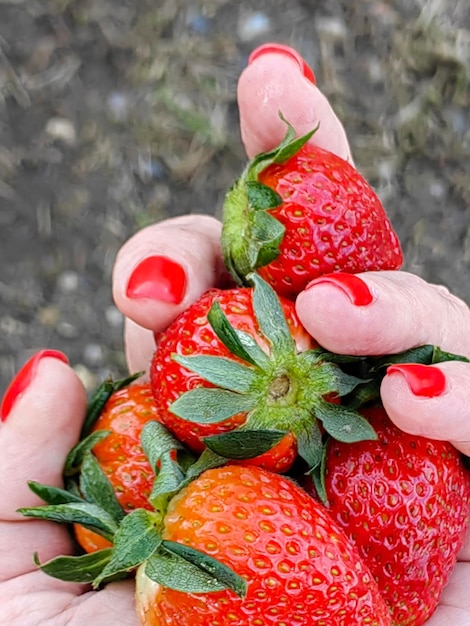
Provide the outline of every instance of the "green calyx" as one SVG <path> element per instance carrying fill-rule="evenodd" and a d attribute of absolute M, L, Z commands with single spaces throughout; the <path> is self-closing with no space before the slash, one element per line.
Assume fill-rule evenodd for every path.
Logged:
<path fill-rule="evenodd" d="M 226 195 L 223 213 L 222 244 L 225 264 L 235 281 L 242 285 L 248 284 L 247 275 L 275 260 L 280 252 L 279 248 L 285 232 L 284 226 L 267 211 L 282 205 L 282 199 L 276 191 L 258 181 L 258 177 L 263 170 L 273 163 L 283 163 L 298 152 L 317 130 L 317 128 L 300 137 L 296 137 L 294 128 L 280 115 L 281 119 L 287 124 L 287 132 L 282 142 L 271 151 L 257 155 L 248 165 L 243 173 Z"/>
<path fill-rule="evenodd" d="M 252 337 L 232 327 L 216 301 L 208 316 L 214 331 L 231 353 L 243 362 L 216 356 L 189 356 L 173 355 L 174 360 L 211 383 L 214 387 L 198 387 L 183 394 L 171 405 L 170 411 L 187 421 L 204 424 L 220 423 L 239 413 L 247 413 L 246 421 L 240 429 L 204 439 L 206 446 L 218 455 L 237 460 L 256 457 L 272 448 L 287 433 L 292 433 L 297 441 L 298 452 L 310 468 L 320 465 L 323 449 L 322 428 L 330 435 L 341 441 L 350 442 L 375 438 L 375 432 L 366 420 L 355 410 L 327 401 L 324 397 L 341 397 L 352 393 L 358 385 L 365 385 L 368 381 L 342 371 L 338 364 L 328 361 L 323 350 L 310 350 L 298 353 L 279 300 L 273 289 L 255 273 L 248 277 L 254 286 L 252 291 L 253 307 L 260 330 L 270 347 L 269 354 L 263 351 Z"/>
<path fill-rule="evenodd" d="M 108 431 L 98 431 L 88 435 L 71 450 L 66 460 L 64 471 L 65 489 L 44 485 L 33 481 L 29 483 L 30 489 L 44 501 L 45 505 L 18 510 L 26 517 L 70 524 L 78 524 L 100 535 L 112 543 L 112 547 L 77 556 L 60 556 L 43 563 L 34 555 L 35 564 L 50 576 L 71 582 L 90 584 L 95 588 L 112 581 L 128 577 L 142 564 L 148 577 L 161 585 L 187 593 L 206 593 L 229 589 L 241 597 L 246 596 L 247 582 L 225 565 L 204 553 L 189 546 L 163 539 L 164 521 L 168 506 L 173 497 L 205 470 L 223 465 L 227 460 L 207 450 L 197 460 L 158 422 L 150 421 L 142 429 L 142 446 L 156 476 L 149 500 L 152 508 L 140 508 L 126 514 L 119 503 L 110 482 L 92 452 L 93 446 L 108 435 Z M 104 385 L 110 391 L 111 385 L 108 380 L 99 389 L 90 403 L 87 418 L 91 425 L 98 400 L 103 398 Z"/>

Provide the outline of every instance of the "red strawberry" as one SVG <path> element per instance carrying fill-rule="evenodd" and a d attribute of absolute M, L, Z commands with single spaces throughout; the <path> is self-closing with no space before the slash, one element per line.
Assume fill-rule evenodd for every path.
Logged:
<path fill-rule="evenodd" d="M 149 383 L 127 386 L 111 394 L 92 429 L 92 433 L 99 431 L 109 431 L 108 435 L 93 447 L 93 452 L 101 468 L 112 485 L 118 501 L 126 513 L 140 507 L 151 509 L 148 501 L 155 475 L 143 451 L 140 439 L 143 426 L 149 421 L 158 419 L 158 414 Z M 76 537 L 81 546 L 89 553 L 105 547 L 109 547 L 111 543 L 96 533 L 77 524 L 75 528 Z"/>
<path fill-rule="evenodd" d="M 164 520 L 164 539 L 203 551 L 232 569 L 247 582 L 247 593 L 243 599 L 228 590 L 211 593 L 187 593 L 165 587 L 146 575 L 143 565 L 137 574 L 137 609 L 143 626 L 200 626 L 215 625 L 253 626 L 270 623 L 280 626 L 362 626 L 385 626 L 390 624 L 390 617 L 371 575 L 343 534 L 322 507 L 288 479 L 255 467 L 227 466 L 207 471 L 180 492 L 171 502 Z"/>
<path fill-rule="evenodd" d="M 324 274 L 339 271 L 353 273 L 374 270 L 388 270 L 400 268 L 403 262 L 401 246 L 377 195 L 359 172 L 349 163 L 332 153 L 306 143 L 313 132 L 297 140 L 290 125 L 285 140 L 273 151 L 256 156 L 227 195 L 224 209 L 222 243 L 226 265 L 237 282 L 246 285 L 246 275 L 256 270 L 281 295 L 293 299 L 312 280 Z"/>
<path fill-rule="evenodd" d="M 399 626 L 419 626 L 425 623 L 435 609 L 442 591 L 454 566 L 465 536 L 470 510 L 470 474 L 463 466 L 460 454 L 448 443 L 407 434 L 398 429 L 390 420 L 381 406 L 362 410 L 378 434 L 378 441 L 364 441 L 350 446 L 331 440 L 328 445 L 325 463 L 325 489 L 329 512 L 357 547 L 361 556 L 369 566 L 392 613 L 393 623 Z"/>
<path fill-rule="evenodd" d="M 358 383 L 357 379 L 343 374 L 338 367 L 323 360 L 323 352 L 313 349 L 316 344 L 299 323 L 292 301 L 279 299 L 270 286 L 254 274 L 255 288 L 237 288 L 229 290 L 211 290 L 179 316 L 159 338 L 151 367 L 151 384 L 161 420 L 177 438 L 199 453 L 207 445 L 215 452 L 230 459 L 245 460 L 251 457 L 252 462 L 274 471 L 284 472 L 291 466 L 297 452 L 312 466 L 320 462 L 322 445 L 319 422 L 334 436 L 350 441 L 375 435 L 362 416 L 326 400 L 346 394 Z"/>
<path fill-rule="evenodd" d="M 266 623 L 289 626 L 391 626 L 390 615 L 369 570 L 354 547 L 324 508 L 290 479 L 253 466 L 232 465 L 222 466 L 223 461 L 206 452 L 192 464 L 178 442 L 157 421 L 149 421 L 142 430 L 142 445 L 152 466 L 160 468 L 149 498 L 151 509 L 139 508 L 124 516 L 116 507 L 116 501 L 88 452 L 78 459 L 80 444 L 72 450 L 84 497 L 80 498 L 75 492 L 34 483 L 31 489 L 45 500 L 46 505 L 20 510 L 27 517 L 60 522 L 77 522 L 113 538 L 113 545 L 96 553 L 77 556 L 59 556 L 41 564 L 37 555 L 34 560 L 43 572 L 60 579 L 99 586 L 137 572 L 136 608 L 144 626 L 199 626 L 231 624 L 242 626 L 255 626 Z"/>

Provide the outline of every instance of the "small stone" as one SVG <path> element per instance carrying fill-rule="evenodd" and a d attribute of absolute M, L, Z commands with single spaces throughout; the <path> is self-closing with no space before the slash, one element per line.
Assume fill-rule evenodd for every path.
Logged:
<path fill-rule="evenodd" d="M 270 29 L 271 24 L 267 15 L 262 12 L 254 12 L 244 16 L 240 19 L 238 27 L 238 34 L 241 40 L 246 42 L 251 41 L 266 34 Z"/>
<path fill-rule="evenodd" d="M 37 317 L 41 325 L 47 327 L 52 328 L 56 327 L 57 324 L 60 317 L 60 312 L 58 307 L 52 305 L 45 307 L 41 308 L 38 312 Z"/>
<path fill-rule="evenodd" d="M 86 390 L 89 393 L 95 390 L 98 384 L 98 379 L 96 375 L 83 364 L 76 364 L 73 368 L 79 379 L 80 379 Z"/>
<path fill-rule="evenodd" d="M 90 343 L 85 346 L 83 353 L 83 357 L 87 364 L 95 366 L 103 363 L 104 357 L 103 350 L 102 346 L 98 344 L 94 344 Z"/>
<path fill-rule="evenodd" d="M 58 277 L 57 282 L 57 286 L 60 291 L 64 293 L 71 293 L 75 292 L 78 287 L 79 283 L 79 278 L 78 274 L 74 271 L 71 270 L 62 272 Z"/>
<path fill-rule="evenodd" d="M 115 306 L 111 305 L 106 308 L 105 312 L 105 316 L 106 320 L 111 327 L 116 328 L 121 328 L 123 325 L 124 318 L 121 312 Z"/>
<path fill-rule="evenodd" d="M 74 146 L 76 143 L 77 137 L 74 124 L 66 118 L 54 117 L 48 120 L 44 131 L 54 140 L 62 141 L 69 146 Z"/>
<path fill-rule="evenodd" d="M 128 119 L 129 115 L 130 105 L 129 97 L 124 93 L 118 91 L 114 91 L 109 94 L 107 101 L 107 105 L 110 116 L 114 121 L 119 122 L 124 122 Z"/>
<path fill-rule="evenodd" d="M 78 329 L 72 324 L 68 322 L 61 321 L 57 325 L 56 329 L 58 334 L 64 338 L 68 339 L 72 339 L 78 337 L 79 335 Z"/>

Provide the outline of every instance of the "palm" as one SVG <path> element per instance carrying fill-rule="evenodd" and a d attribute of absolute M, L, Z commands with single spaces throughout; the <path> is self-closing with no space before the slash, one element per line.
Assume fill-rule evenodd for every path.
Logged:
<path fill-rule="evenodd" d="M 0 601 L 2 605 L 2 617 L 0 623 L 10 626 L 19 626 L 25 623 L 25 615 L 29 616 L 27 623 L 36 626 L 47 623 L 51 626 L 62 626 L 66 624 L 77 626 L 94 623 L 103 626 L 113 626 L 118 623 L 123 626 L 139 626 L 134 606 L 132 581 L 111 584 L 99 592 L 90 592 L 76 589 L 74 585 L 64 584 L 49 578 L 45 579 L 46 575 L 33 571 L 11 581 L 2 582 L 0 588 Z"/>

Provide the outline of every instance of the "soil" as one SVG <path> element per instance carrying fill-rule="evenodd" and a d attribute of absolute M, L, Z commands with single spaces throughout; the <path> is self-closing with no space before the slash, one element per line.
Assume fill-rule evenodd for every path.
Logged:
<path fill-rule="evenodd" d="M 39 347 L 64 349 L 89 389 L 108 374 L 119 375 L 126 372 L 122 352 L 122 317 L 113 304 L 110 287 L 113 261 L 120 246 L 133 232 L 156 220 L 183 213 L 202 212 L 219 215 L 224 193 L 246 161 L 237 126 L 236 81 L 252 48 L 272 39 L 295 46 L 308 61 L 348 131 L 356 164 L 378 191 L 402 241 L 408 270 L 448 287 L 470 303 L 470 105 L 470 6 L 467 0 L 263 0 L 0 0 L 0 393 L 23 361 Z"/>

